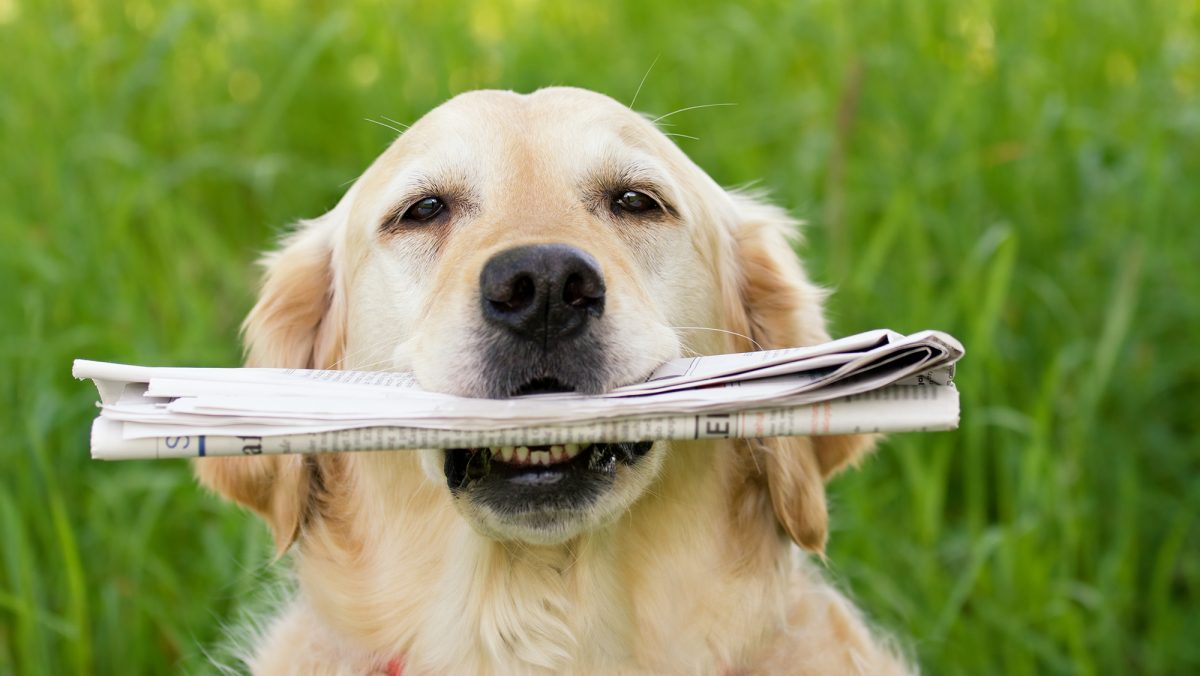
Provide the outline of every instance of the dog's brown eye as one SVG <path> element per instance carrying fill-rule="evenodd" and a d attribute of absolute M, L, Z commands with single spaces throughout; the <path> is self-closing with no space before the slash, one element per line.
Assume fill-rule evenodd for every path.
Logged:
<path fill-rule="evenodd" d="M 442 212 L 445 208 L 445 204 L 439 197 L 425 197 L 410 206 L 401 219 L 422 222 L 431 220 Z"/>
<path fill-rule="evenodd" d="M 657 209 L 659 208 L 659 204 L 652 198 L 641 192 L 630 190 L 619 193 L 614 202 L 616 208 L 631 213 L 642 213 Z"/>

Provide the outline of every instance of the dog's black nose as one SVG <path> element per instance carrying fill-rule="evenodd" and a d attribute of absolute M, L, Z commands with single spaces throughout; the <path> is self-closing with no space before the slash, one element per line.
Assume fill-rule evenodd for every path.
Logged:
<path fill-rule="evenodd" d="M 601 317 L 605 302 L 605 284 L 599 265 L 593 257 L 579 248 L 560 244 L 540 244 L 516 247 L 496 254 L 485 264 L 480 276 L 482 315 L 491 323 L 549 348 L 557 341 L 568 338 L 582 330 L 590 319 Z"/>

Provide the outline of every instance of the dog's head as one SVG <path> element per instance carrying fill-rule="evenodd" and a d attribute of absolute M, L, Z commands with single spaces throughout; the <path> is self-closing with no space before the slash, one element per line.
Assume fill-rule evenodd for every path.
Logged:
<path fill-rule="evenodd" d="M 302 224 L 266 262 L 266 282 L 245 326 L 250 365 L 412 371 L 427 390 L 494 399 L 550 391 L 596 393 L 640 380 L 665 360 L 685 355 L 811 344 L 828 339 L 821 310 L 822 292 L 808 282 L 792 251 L 789 235 L 795 224 L 773 206 L 721 189 L 649 121 L 604 95 L 557 87 L 532 93 L 476 92 L 455 97 L 414 124 L 364 173 L 330 214 Z M 612 521 L 652 486 L 670 449 L 668 442 L 555 447 L 424 450 L 419 465 L 477 531 L 493 539 L 555 544 Z M 738 443 L 730 447 L 731 491 L 768 496 L 780 524 L 799 543 L 819 549 L 825 534 L 823 479 L 869 446 L 869 438 L 853 436 Z M 387 491 L 383 454 L 367 469 L 346 458 L 273 457 L 205 460 L 197 464 L 201 480 L 266 516 L 282 548 L 292 541 L 334 479 L 364 490 Z M 413 463 L 396 455 L 396 472 L 416 471 Z"/>

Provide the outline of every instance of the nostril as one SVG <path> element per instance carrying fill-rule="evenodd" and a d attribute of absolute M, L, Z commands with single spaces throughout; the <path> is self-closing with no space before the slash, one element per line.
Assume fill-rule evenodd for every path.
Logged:
<path fill-rule="evenodd" d="M 524 274 L 515 278 L 503 293 L 488 299 L 494 308 L 501 312 L 511 313 L 523 310 L 530 306 L 536 297 L 536 284 L 530 275 Z"/>
<path fill-rule="evenodd" d="M 569 275 L 563 287 L 562 301 L 568 306 L 581 310 L 593 309 L 603 301 L 604 291 L 603 286 L 577 273 Z"/>
<path fill-rule="evenodd" d="M 567 280 L 564 286 L 563 293 L 563 301 L 569 305 L 576 307 L 580 307 L 586 303 L 587 299 L 582 292 L 582 281 L 578 274 L 573 274 Z"/>

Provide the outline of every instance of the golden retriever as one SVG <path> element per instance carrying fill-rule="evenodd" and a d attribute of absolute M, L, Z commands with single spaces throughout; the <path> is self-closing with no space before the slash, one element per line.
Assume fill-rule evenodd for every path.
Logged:
<path fill-rule="evenodd" d="M 280 553 L 292 548 L 298 594 L 262 633 L 247 662 L 254 673 L 403 674 L 893 674 L 909 669 L 798 548 L 821 554 L 828 529 L 823 481 L 870 449 L 870 436 L 827 437 L 492 449 L 463 449 L 202 459 L 195 466 L 202 483 L 260 514 L 271 527 Z M 550 88 L 526 95 L 489 90 L 459 95 L 412 125 L 360 177 L 330 213 L 300 225 L 267 260 L 261 295 L 244 325 L 249 366 L 412 370 L 426 389 L 467 396 L 500 397 L 559 389 L 596 393 L 643 378 L 662 361 L 676 357 L 810 344 L 829 340 L 822 313 L 823 292 L 808 281 L 790 246 L 795 223 L 782 211 L 753 197 L 723 190 L 649 121 L 606 96 L 572 88 Z"/>

